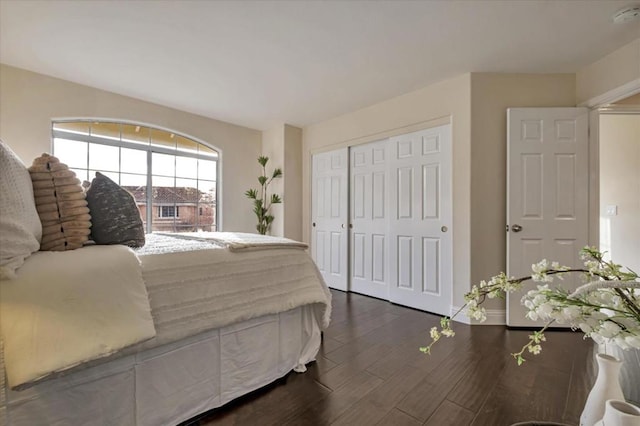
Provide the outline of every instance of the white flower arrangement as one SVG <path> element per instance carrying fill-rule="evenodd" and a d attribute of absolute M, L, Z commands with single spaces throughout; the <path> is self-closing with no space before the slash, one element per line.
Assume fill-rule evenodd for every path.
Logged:
<path fill-rule="evenodd" d="M 609 343 L 616 345 L 623 349 L 640 348 L 640 279 L 637 273 L 612 262 L 604 260 L 603 254 L 593 247 L 585 247 L 580 253 L 586 269 L 574 269 L 560 265 L 556 262 L 549 263 L 546 259 L 532 265 L 532 275 L 520 278 L 508 277 L 503 272 L 487 281 L 482 281 L 464 296 L 466 304 L 451 317 L 443 317 L 440 322 L 440 329 L 434 327 L 430 330 L 431 342 L 428 346 L 419 348 L 423 352 L 429 354 L 433 345 L 443 336 L 450 337 L 456 335 L 451 326 L 451 320 L 465 309 L 468 317 L 483 323 L 486 319 L 486 311 L 481 305 L 488 298 L 504 298 L 505 294 L 521 289 L 523 282 L 530 280 L 540 283 L 537 288 L 526 293 L 521 302 L 529 310 L 526 317 L 532 320 L 542 320 L 548 322 L 543 328 L 529 336 L 529 341 L 519 352 L 511 354 L 520 366 L 525 360 L 523 354 L 527 351 L 535 356 L 542 351 L 541 343 L 545 341 L 544 332 L 554 323 L 567 324 L 573 329 L 580 329 L 588 337 L 600 344 Z M 589 282 L 570 293 L 559 287 L 553 288 L 549 287 L 555 278 L 563 279 L 563 275 L 580 272 Z"/>

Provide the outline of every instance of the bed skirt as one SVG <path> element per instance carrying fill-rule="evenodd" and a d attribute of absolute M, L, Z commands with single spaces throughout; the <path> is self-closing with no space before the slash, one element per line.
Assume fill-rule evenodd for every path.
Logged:
<path fill-rule="evenodd" d="M 320 346 L 320 325 L 312 305 L 306 305 L 286 312 L 264 316 L 186 338 L 179 341 L 115 360 L 52 380 L 43 382 L 23 391 L 0 390 L 0 425 L 15 426 L 27 426 L 51 424 L 64 425 L 174 425 L 214 408 L 219 407 L 240 396 L 264 386 L 285 375 L 293 369 L 304 372 L 304 365 L 314 360 Z"/>

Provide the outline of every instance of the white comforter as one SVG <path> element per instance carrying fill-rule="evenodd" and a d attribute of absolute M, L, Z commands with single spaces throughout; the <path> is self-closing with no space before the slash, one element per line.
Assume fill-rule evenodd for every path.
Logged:
<path fill-rule="evenodd" d="M 139 260 L 129 248 L 122 246 L 93 246 L 64 252 L 38 252 L 32 255 L 17 272 L 17 279 L 0 282 L 0 329 L 4 343 L 5 366 L 9 387 L 16 388 L 54 373 L 66 370 L 87 361 L 107 356 L 126 347 L 153 337 L 155 333 L 147 292 L 142 278 Z"/>
<path fill-rule="evenodd" d="M 39 252 L 30 257 L 18 273 L 18 279 L 0 282 L 0 330 L 4 339 L 5 361 L 9 387 L 20 389 L 40 379 L 98 363 L 108 356 L 117 357 L 155 347 L 206 331 L 264 315 L 282 312 L 310 303 L 323 330 L 329 325 L 331 310 L 331 295 L 302 243 L 292 244 L 288 241 L 276 241 L 270 238 L 231 243 L 252 245 L 249 250 L 241 249 L 237 252 L 220 247 L 220 241 L 151 234 L 147 237 L 147 245 L 135 253 L 123 246 L 92 246 L 68 252 Z M 274 245 L 280 244 L 277 250 L 262 250 Z M 237 234 L 226 237 L 241 238 Z"/>
<path fill-rule="evenodd" d="M 264 249 L 256 249 L 233 251 L 215 245 L 212 240 L 200 237 L 191 238 L 187 235 L 173 236 L 154 233 L 147 235 L 147 244 L 137 252 L 142 264 L 144 280 L 148 290 L 157 333 L 156 337 L 136 347 L 148 348 L 172 342 L 197 333 L 265 315 L 286 311 L 303 305 L 314 304 L 319 324 L 325 329 L 330 321 L 331 307 L 331 295 L 312 260 L 300 244 L 283 246 L 273 250 L 270 244 L 275 242 L 269 238 L 264 239 Z"/>
<path fill-rule="evenodd" d="M 194 234 L 188 233 L 184 234 L 160 233 L 154 235 L 158 235 L 195 241 L 213 242 L 232 251 L 240 251 L 261 250 L 285 248 L 289 248 L 308 249 L 308 244 L 282 237 L 277 237 L 266 235 L 236 232 L 199 232 Z"/>

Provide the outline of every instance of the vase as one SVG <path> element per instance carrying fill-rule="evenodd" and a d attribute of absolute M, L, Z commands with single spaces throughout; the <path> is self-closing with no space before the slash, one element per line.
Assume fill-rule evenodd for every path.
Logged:
<path fill-rule="evenodd" d="M 621 400 L 607 400 L 605 406 L 604 418 L 601 421 L 597 422 L 595 426 L 640 426 L 640 408 Z"/>
<path fill-rule="evenodd" d="M 597 354 L 596 357 L 598 368 L 598 374 L 594 385 L 587 398 L 584 409 L 580 418 L 580 426 L 593 426 L 603 418 L 605 410 L 605 404 L 607 400 L 624 400 L 623 393 L 619 381 L 619 374 L 622 362 L 617 359 L 609 355 L 603 354 Z"/>

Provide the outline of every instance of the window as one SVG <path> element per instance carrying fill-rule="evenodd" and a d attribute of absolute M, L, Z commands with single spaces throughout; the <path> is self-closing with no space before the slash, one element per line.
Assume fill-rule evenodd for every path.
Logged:
<path fill-rule="evenodd" d="M 126 189 L 134 196 L 147 231 L 189 232 L 217 230 L 218 152 L 203 143 L 171 131 L 136 124 L 100 121 L 78 120 L 74 121 L 57 121 L 53 123 L 53 153 L 73 170 L 81 181 L 91 181 L 98 170 Z"/>
<path fill-rule="evenodd" d="M 161 218 L 178 218 L 179 216 L 179 207 L 177 206 L 159 206 L 158 209 L 158 217 Z"/>

